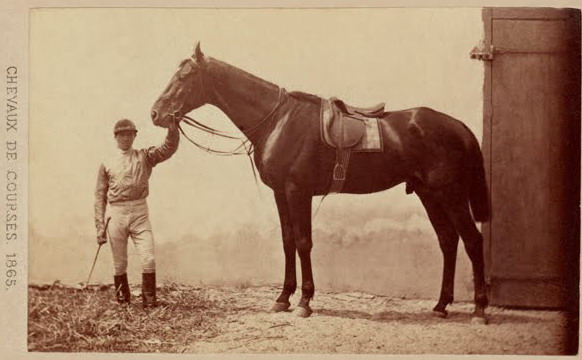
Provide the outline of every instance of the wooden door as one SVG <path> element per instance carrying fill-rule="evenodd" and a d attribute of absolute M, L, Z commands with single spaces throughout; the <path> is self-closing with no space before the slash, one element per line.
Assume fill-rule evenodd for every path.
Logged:
<path fill-rule="evenodd" d="M 491 220 L 483 228 L 491 303 L 497 305 L 532 307 L 555 307 L 574 306 L 578 298 L 579 259 L 580 137 L 580 11 L 571 9 L 523 8 L 490 8 L 483 11 L 485 31 L 485 50 L 491 52 L 493 57 L 485 62 L 484 111 L 484 137 L 483 146 L 490 189 Z"/>

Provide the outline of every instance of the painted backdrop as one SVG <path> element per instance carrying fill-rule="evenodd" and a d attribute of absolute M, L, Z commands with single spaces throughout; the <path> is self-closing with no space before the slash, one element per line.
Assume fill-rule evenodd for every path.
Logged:
<path fill-rule="evenodd" d="M 51 282 L 55 280 L 75 284 L 86 279 L 96 249 L 93 219 L 93 194 L 99 162 L 116 148 L 112 133 L 113 124 L 120 118 L 134 119 L 139 129 L 136 148 L 162 143 L 166 131 L 151 124 L 149 110 L 182 59 L 188 57 L 199 40 L 205 54 L 229 63 L 290 90 L 299 90 L 326 97 L 337 96 L 352 104 L 365 106 L 384 101 L 391 110 L 427 105 L 464 121 L 481 140 L 483 64 L 469 58 L 469 50 L 482 39 L 481 9 L 391 9 L 246 9 L 38 9 L 31 12 L 30 99 L 30 196 L 29 282 Z M 157 250 L 158 274 L 163 281 L 208 285 L 223 284 L 240 286 L 282 283 L 284 258 L 275 203 L 270 189 L 255 182 L 247 157 L 218 157 L 201 152 L 183 141 L 172 159 L 155 167 L 151 181 L 149 204 Z M 339 195 L 327 197 L 314 221 L 313 264 L 317 290 L 365 291 L 394 296 L 436 298 L 440 289 L 442 258 L 435 235 L 416 195 L 405 195 L 403 184 L 390 190 L 370 195 Z M 464 249 L 460 245 L 456 293 L 458 299 L 472 299 L 472 277 Z M 219 110 L 208 105 L 190 114 L 198 120 L 227 131 L 238 131 Z M 112 282 L 111 254 L 108 245 L 101 253 L 92 281 Z M 238 145 L 200 134 L 192 134 L 196 139 L 218 149 L 232 149 Z M 140 282 L 139 258 L 130 244 L 130 282 Z M 314 209 L 320 199 L 314 198 Z"/>

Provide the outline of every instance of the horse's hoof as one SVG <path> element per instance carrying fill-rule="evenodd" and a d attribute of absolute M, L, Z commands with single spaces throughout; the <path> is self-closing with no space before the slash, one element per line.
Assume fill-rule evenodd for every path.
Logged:
<path fill-rule="evenodd" d="M 488 321 L 486 317 L 476 316 L 472 316 L 471 321 L 472 324 L 481 325 L 485 325 L 489 322 Z"/>
<path fill-rule="evenodd" d="M 272 307 L 270 311 L 274 313 L 277 312 L 283 312 L 288 310 L 290 306 L 290 303 L 286 303 L 276 302 L 274 306 Z"/>
<path fill-rule="evenodd" d="M 448 311 L 444 310 L 441 310 L 433 309 L 433 313 L 436 317 L 441 318 L 447 318 L 448 314 Z"/>
<path fill-rule="evenodd" d="M 298 317 L 306 318 L 309 317 L 312 313 L 313 312 L 311 308 L 309 307 L 297 307 L 297 310 L 296 308 L 295 312 Z"/>

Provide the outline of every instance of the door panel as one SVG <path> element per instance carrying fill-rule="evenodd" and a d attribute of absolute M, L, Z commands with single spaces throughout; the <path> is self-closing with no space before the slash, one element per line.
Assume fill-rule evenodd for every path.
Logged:
<path fill-rule="evenodd" d="M 488 279 L 492 304 L 501 305 L 543 307 L 564 307 L 573 300 L 572 291 L 577 294 L 579 239 L 579 217 L 578 213 L 580 168 L 579 156 L 580 150 L 580 23 L 578 10 L 534 9 L 497 9 L 484 10 L 486 47 L 493 46 L 494 55 L 492 61 L 486 63 L 484 152 L 490 188 L 491 220 L 484 225 Z"/>
<path fill-rule="evenodd" d="M 506 19 L 493 19 L 493 33 L 492 40 L 495 47 L 499 49 L 517 52 L 561 52 L 565 51 L 565 43 L 567 38 L 566 33 L 567 27 L 564 20 L 528 20 Z"/>

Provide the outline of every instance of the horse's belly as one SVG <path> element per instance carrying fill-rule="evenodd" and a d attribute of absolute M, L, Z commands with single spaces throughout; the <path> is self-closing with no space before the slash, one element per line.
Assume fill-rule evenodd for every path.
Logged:
<path fill-rule="evenodd" d="M 346 180 L 342 190 L 343 193 L 349 193 L 360 194 L 371 193 L 385 190 L 397 185 L 405 180 L 403 169 L 403 165 L 395 159 L 391 161 L 387 157 L 386 153 L 352 153 L 346 176 Z"/>

